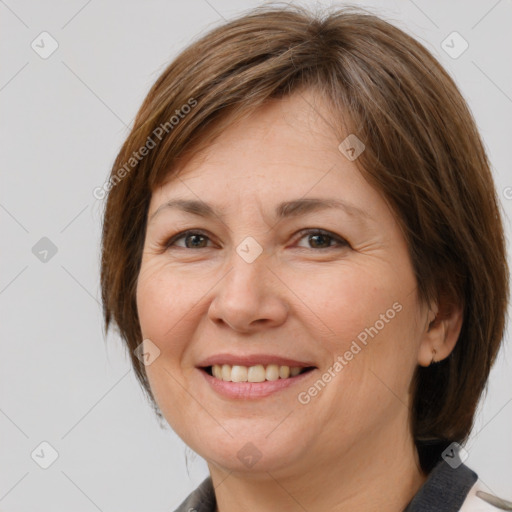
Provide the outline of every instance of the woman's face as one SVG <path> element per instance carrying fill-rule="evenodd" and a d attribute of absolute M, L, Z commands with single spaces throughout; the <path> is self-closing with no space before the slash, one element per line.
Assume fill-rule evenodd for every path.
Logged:
<path fill-rule="evenodd" d="M 340 143 L 322 118 L 329 119 L 330 109 L 311 93 L 294 95 L 267 105 L 255 114 L 224 131 L 208 151 L 197 155 L 152 194 L 136 300 L 143 337 L 158 347 L 160 353 L 146 369 L 155 399 L 169 424 L 184 441 L 211 464 L 228 470 L 296 472 L 371 451 L 409 433 L 410 382 L 419 356 L 428 311 L 419 303 L 415 278 L 404 237 L 385 201 L 363 178 L 353 163 L 337 149 Z M 289 367 L 301 368 L 301 374 L 287 377 Z"/>

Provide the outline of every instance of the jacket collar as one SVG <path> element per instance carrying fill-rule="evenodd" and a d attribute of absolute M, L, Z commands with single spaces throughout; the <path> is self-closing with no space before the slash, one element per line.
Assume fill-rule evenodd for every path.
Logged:
<path fill-rule="evenodd" d="M 427 479 L 403 512 L 459 512 L 468 495 L 478 478 L 476 473 L 463 464 L 454 469 L 441 458 L 429 474 Z M 211 477 L 207 477 L 186 499 L 174 512 L 189 512 L 193 509 L 197 512 L 216 512 L 216 500 Z M 469 512 L 473 508 L 461 509 Z"/>

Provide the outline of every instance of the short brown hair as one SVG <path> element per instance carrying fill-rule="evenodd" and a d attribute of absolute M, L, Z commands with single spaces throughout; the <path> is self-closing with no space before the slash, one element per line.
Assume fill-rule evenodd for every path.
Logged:
<path fill-rule="evenodd" d="M 270 99 L 278 99 L 306 88 L 313 89 L 332 105 L 331 125 L 340 135 L 354 132 L 367 148 L 355 162 L 368 181 L 379 190 L 398 218 L 407 242 L 421 298 L 429 304 L 441 295 L 463 306 L 463 326 L 455 348 L 447 359 L 426 368 L 418 366 L 415 374 L 411 426 L 417 446 L 428 439 L 465 442 L 472 427 L 475 411 L 503 337 L 508 297 L 508 271 L 501 215 L 487 156 L 471 112 L 453 80 L 426 48 L 405 32 L 371 13 L 353 7 L 339 8 L 323 16 L 296 6 L 262 6 L 213 30 L 184 50 L 159 77 L 141 106 L 132 129 L 120 151 L 112 169 L 103 227 L 101 282 L 106 330 L 114 320 L 129 350 L 135 373 L 157 412 L 144 367 L 133 352 L 142 340 L 136 304 L 136 288 L 146 229 L 147 213 L 153 189 L 172 173 L 178 162 L 213 139 L 222 125 L 244 117 Z M 138 151 L 151 140 L 156 146 L 139 159 Z M 428 460 L 419 453 L 423 468 L 429 468 Z"/>

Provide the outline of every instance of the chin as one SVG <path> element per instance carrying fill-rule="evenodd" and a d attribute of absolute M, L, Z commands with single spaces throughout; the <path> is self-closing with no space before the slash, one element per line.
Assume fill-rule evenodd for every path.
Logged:
<path fill-rule="evenodd" d="M 224 471 L 240 474 L 246 477 L 257 479 L 261 477 L 263 479 L 268 479 L 268 473 L 275 474 L 290 468 L 290 464 L 278 453 L 264 455 L 261 451 L 256 452 L 252 446 L 248 446 L 243 457 L 239 458 L 239 450 L 235 450 L 230 453 L 212 453 L 210 458 L 203 457 L 207 460 L 208 466 L 213 465 Z"/>
<path fill-rule="evenodd" d="M 264 474 L 268 478 L 267 472 L 277 472 L 291 467 L 295 462 L 304 459 L 299 451 L 304 441 L 303 437 L 300 443 L 294 441 L 294 436 L 283 430 L 279 436 L 275 431 L 270 436 L 266 434 L 256 435 L 248 435 L 245 427 L 245 435 L 239 436 L 235 434 L 231 438 L 225 431 L 221 439 L 205 435 L 197 442 L 189 445 L 210 464 L 214 465 L 225 471 L 231 471 L 248 475 Z"/>

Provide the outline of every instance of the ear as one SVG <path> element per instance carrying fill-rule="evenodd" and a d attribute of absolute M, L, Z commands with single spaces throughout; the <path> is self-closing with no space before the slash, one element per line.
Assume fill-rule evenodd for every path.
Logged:
<path fill-rule="evenodd" d="M 439 300 L 437 304 L 427 309 L 427 316 L 420 344 L 418 356 L 418 364 L 427 368 L 432 362 L 438 362 L 448 357 L 454 348 L 459 337 L 462 326 L 463 318 L 463 308 L 461 304 L 456 304 L 445 297 Z"/>

